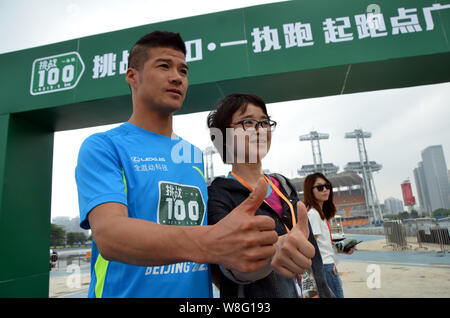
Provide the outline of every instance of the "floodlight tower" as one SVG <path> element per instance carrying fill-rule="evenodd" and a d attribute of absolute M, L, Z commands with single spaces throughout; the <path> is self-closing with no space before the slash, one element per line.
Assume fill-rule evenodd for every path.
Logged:
<path fill-rule="evenodd" d="M 213 154 L 217 153 L 217 151 L 214 146 L 209 146 L 205 148 L 204 155 L 205 171 L 205 175 L 206 183 L 209 185 L 212 181 L 214 178 L 213 157 L 212 159 Z"/>
<path fill-rule="evenodd" d="M 377 220 L 382 221 L 383 218 L 373 177 L 372 172 L 381 170 L 382 166 L 374 162 L 369 162 L 369 161 L 365 144 L 365 139 L 371 137 L 371 132 L 365 132 L 361 129 L 357 129 L 352 132 L 346 133 L 344 138 L 356 139 L 358 148 L 359 156 L 360 161 L 359 164 L 351 163 L 348 164 L 346 170 L 353 170 L 357 172 L 362 174 L 363 178 L 363 185 L 365 194 L 367 211 L 371 211 L 373 216 L 373 221 L 377 224 Z M 377 205 L 377 210 L 375 206 L 375 205 Z M 376 216 L 378 211 L 378 217 Z"/>
<path fill-rule="evenodd" d="M 327 139 L 329 138 L 329 134 L 323 133 L 319 133 L 316 131 L 311 131 L 309 134 L 305 135 L 301 135 L 299 138 L 300 141 L 311 141 L 312 150 L 313 156 L 314 168 L 317 172 L 319 166 L 319 171 L 324 171 L 324 169 L 322 157 L 320 147 L 320 139 Z"/>

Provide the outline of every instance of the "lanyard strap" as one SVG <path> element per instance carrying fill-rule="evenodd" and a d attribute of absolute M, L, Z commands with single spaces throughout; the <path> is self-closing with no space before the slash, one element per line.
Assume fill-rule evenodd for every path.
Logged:
<path fill-rule="evenodd" d="M 333 241 L 332 237 L 331 230 L 328 220 L 325 218 L 329 231 L 330 235 L 331 244 L 333 245 Z"/>
<path fill-rule="evenodd" d="M 287 203 L 290 209 L 293 227 L 297 226 L 296 225 L 296 222 L 294 210 L 292 204 L 284 195 L 273 183 L 265 174 L 264 176 L 266 180 L 269 184 L 270 184 L 272 188 L 280 197 L 282 199 Z M 253 191 L 253 189 L 245 180 L 240 177 L 235 173 L 231 171 L 230 173 L 243 185 L 251 191 Z M 290 231 L 286 225 L 284 224 L 288 233 Z M 270 206 L 266 201 L 265 199 L 264 201 L 265 203 Z"/>

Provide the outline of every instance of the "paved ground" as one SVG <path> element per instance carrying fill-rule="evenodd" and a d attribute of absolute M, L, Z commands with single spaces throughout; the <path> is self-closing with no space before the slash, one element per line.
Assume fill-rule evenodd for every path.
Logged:
<path fill-rule="evenodd" d="M 358 249 L 353 255 L 341 255 L 338 267 L 343 283 L 345 297 L 354 298 L 409 298 L 450 297 L 450 253 L 439 253 L 436 246 L 429 246 L 427 250 L 412 244 L 409 250 L 399 251 L 393 251 L 391 247 L 386 246 L 385 236 L 373 236 L 347 235 L 365 241 L 358 245 Z"/>
<path fill-rule="evenodd" d="M 412 244 L 408 250 L 400 251 L 394 251 L 392 247 L 386 246 L 385 236 L 367 235 L 346 235 L 364 241 L 358 245 L 358 249 L 353 255 L 340 255 L 338 267 L 343 283 L 345 297 L 354 298 L 392 298 L 415 297 L 419 298 L 434 297 L 450 297 L 450 253 L 439 253 L 437 247 L 429 246 L 427 250 Z M 50 274 L 50 297 L 79 298 L 86 298 L 90 280 L 89 264 L 80 262 L 79 272 L 73 267 L 67 273 L 65 264 L 61 262 L 59 270 L 53 270 Z M 217 298 L 219 292 L 215 291 L 215 295 Z"/>

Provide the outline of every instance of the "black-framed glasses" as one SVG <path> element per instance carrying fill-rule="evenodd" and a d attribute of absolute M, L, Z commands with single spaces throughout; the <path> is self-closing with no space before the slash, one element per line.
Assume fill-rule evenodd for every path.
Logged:
<path fill-rule="evenodd" d="M 271 120 L 267 119 L 268 120 L 259 121 L 252 119 L 247 119 L 232 123 L 234 125 L 242 125 L 243 130 L 245 130 L 253 128 L 258 131 L 258 126 L 262 128 L 270 129 L 272 131 L 274 130 L 277 124 L 276 121 Z"/>
<path fill-rule="evenodd" d="M 318 191 L 321 192 L 326 188 L 327 190 L 331 190 L 332 189 L 332 185 L 329 183 L 325 183 L 327 184 L 318 185 L 313 187 L 313 188 L 317 188 Z"/>

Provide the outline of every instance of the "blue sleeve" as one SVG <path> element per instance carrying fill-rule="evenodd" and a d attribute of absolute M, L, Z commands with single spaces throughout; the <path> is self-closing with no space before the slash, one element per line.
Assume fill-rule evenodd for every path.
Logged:
<path fill-rule="evenodd" d="M 77 185 L 78 193 L 80 216 L 80 227 L 84 229 L 89 229 L 88 214 L 95 207 L 100 204 L 108 202 L 118 202 L 127 205 L 127 198 L 122 169 L 119 158 L 111 142 L 108 137 L 102 134 L 94 134 L 86 139 L 83 143 L 79 152 L 77 166 L 75 170 L 75 177 Z"/>

